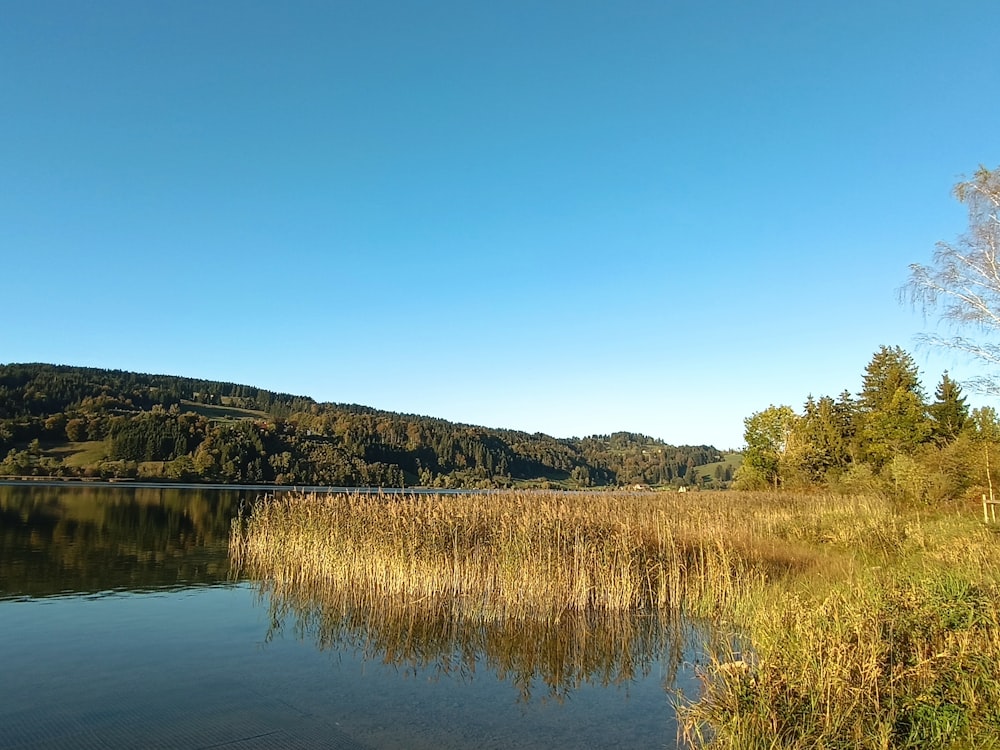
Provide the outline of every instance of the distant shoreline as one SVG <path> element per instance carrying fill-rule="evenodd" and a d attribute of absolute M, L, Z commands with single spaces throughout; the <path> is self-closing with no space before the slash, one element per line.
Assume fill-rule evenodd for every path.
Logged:
<path fill-rule="evenodd" d="M 261 484 L 246 485 L 236 484 L 146 481 L 121 479 L 98 479 L 74 477 L 22 477 L 0 477 L 0 486 L 67 486 L 165 489 L 255 491 L 259 492 L 288 493 L 292 492 L 338 494 L 342 493 L 399 495 L 404 494 L 432 494 L 447 495 L 497 492 L 495 490 L 481 490 L 416 487 L 372 487 L 316 486 Z"/>

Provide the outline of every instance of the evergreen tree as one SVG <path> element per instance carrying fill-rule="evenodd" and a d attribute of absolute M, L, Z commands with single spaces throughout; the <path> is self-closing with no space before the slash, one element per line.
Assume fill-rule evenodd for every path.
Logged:
<path fill-rule="evenodd" d="M 855 457 L 854 452 L 855 437 L 857 432 L 858 412 L 858 405 L 848 389 L 844 389 L 834 405 L 834 418 L 847 454 L 848 463 L 853 462 Z"/>
<path fill-rule="evenodd" d="M 950 378 L 946 370 L 935 392 L 935 400 L 928 408 L 930 416 L 933 421 L 933 437 L 941 442 L 946 443 L 953 441 L 962 429 L 968 417 L 968 410 L 961 386 Z"/>
<path fill-rule="evenodd" d="M 875 411 L 883 408 L 891 403 L 897 391 L 902 390 L 916 394 L 922 402 L 923 395 L 919 380 L 918 369 L 911 355 L 898 346 L 892 347 L 882 346 L 866 367 L 862 390 L 859 396 L 859 406 L 864 411 Z"/>
<path fill-rule="evenodd" d="M 903 453 L 910 453 L 930 436 L 931 428 L 915 362 L 902 348 L 882 346 L 866 367 L 862 390 L 858 400 L 860 428 L 856 434 L 860 456 L 879 469 L 894 456 Z"/>
<path fill-rule="evenodd" d="M 868 413 L 864 417 L 862 435 L 864 442 L 863 447 L 866 459 L 878 470 L 895 456 L 902 454 L 910 454 L 931 435 L 932 424 L 926 415 L 926 407 L 914 392 L 898 388 L 893 394 L 891 401 L 882 408 Z"/>
<path fill-rule="evenodd" d="M 816 401 L 810 395 L 804 407 L 803 416 L 796 422 L 793 438 L 794 463 L 805 479 L 813 483 L 826 481 L 830 472 L 842 470 L 850 463 L 850 431 L 846 426 L 844 416 L 832 398 L 825 396 Z"/>

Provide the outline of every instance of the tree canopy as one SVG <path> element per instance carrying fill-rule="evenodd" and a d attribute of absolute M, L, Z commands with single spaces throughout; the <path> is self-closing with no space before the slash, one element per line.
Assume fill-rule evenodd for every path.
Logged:
<path fill-rule="evenodd" d="M 757 485 L 767 485 L 778 489 L 782 476 L 782 469 L 796 423 L 796 415 L 790 406 L 771 406 L 744 419 L 746 447 L 741 472 L 744 483 L 750 486 Z"/>
<path fill-rule="evenodd" d="M 861 386 L 855 398 L 846 390 L 836 399 L 829 396 L 808 397 L 800 413 L 787 406 L 771 406 L 745 419 L 745 459 L 736 477 L 736 486 L 743 489 L 829 487 L 847 490 L 884 491 L 922 501 L 974 496 L 992 486 L 991 454 L 1000 444 L 1000 425 L 994 410 L 984 407 L 970 411 L 960 385 L 945 372 L 938 383 L 933 400 L 928 404 L 913 357 L 900 347 L 881 346 L 863 370 Z"/>

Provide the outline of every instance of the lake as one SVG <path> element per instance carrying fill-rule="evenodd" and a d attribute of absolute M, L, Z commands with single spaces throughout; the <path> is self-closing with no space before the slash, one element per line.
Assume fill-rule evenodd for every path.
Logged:
<path fill-rule="evenodd" d="M 363 603 L 278 599 L 266 583 L 234 576 L 227 557 L 230 522 L 241 503 L 254 502 L 260 490 L 159 487 L 0 484 L 0 748 L 583 748 L 675 748 L 677 732 L 671 701 L 675 691 L 697 694 L 698 632 L 690 626 L 670 626 L 655 618 L 566 618 L 555 626 L 527 623 L 462 625 L 443 619 L 415 621 Z"/>

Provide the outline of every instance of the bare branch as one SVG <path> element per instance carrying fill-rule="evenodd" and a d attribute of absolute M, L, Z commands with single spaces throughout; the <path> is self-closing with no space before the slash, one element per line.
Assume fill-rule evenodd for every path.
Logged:
<path fill-rule="evenodd" d="M 900 291 L 900 298 L 921 310 L 924 316 L 933 315 L 956 330 L 972 328 L 985 339 L 977 340 L 958 335 L 950 338 L 929 335 L 921 337 L 924 343 L 956 350 L 987 365 L 989 370 L 998 374 L 981 376 L 968 384 L 972 388 L 1000 394 L 1000 346 L 991 342 L 1000 339 L 1000 177 L 1000 168 L 992 171 L 980 166 L 972 179 L 958 183 L 954 189 L 954 196 L 968 208 L 969 228 L 954 244 L 941 242 L 937 245 L 930 265 L 911 264 L 909 281 Z"/>

